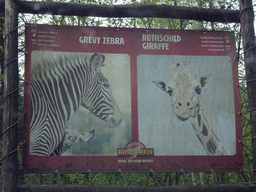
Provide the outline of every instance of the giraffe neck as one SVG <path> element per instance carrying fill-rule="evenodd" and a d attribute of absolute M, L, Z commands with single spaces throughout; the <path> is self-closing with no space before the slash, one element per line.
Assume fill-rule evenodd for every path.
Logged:
<path fill-rule="evenodd" d="M 194 129 L 196 135 L 199 140 L 203 146 L 208 156 L 209 155 L 226 155 L 226 153 L 219 139 L 210 126 L 206 118 L 205 117 L 203 109 L 200 109 L 198 113 L 195 117 L 191 117 L 190 120 L 191 123 Z"/>

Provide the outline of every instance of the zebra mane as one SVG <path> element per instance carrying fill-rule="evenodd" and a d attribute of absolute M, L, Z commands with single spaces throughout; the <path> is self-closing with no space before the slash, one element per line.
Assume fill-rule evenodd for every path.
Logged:
<path fill-rule="evenodd" d="M 62 52 L 64 53 L 58 52 L 37 51 L 36 51 L 32 53 L 31 66 L 31 78 L 34 79 L 41 79 L 41 78 L 52 74 L 56 74 L 59 73 L 64 70 L 67 70 L 74 67 L 84 65 L 89 68 L 90 59 L 92 54 L 84 53 L 76 53 Z"/>

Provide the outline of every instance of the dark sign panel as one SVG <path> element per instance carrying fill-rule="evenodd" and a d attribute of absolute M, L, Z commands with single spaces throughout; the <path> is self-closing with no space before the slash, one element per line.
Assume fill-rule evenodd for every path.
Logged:
<path fill-rule="evenodd" d="M 137 29 L 61 26 L 55 26 L 31 24 L 26 27 L 26 72 L 25 105 L 26 109 L 24 135 L 26 142 L 24 153 L 24 167 L 28 172 L 39 171 L 45 172 L 57 170 L 66 171 L 127 171 L 168 171 L 213 169 L 214 170 L 234 170 L 242 168 L 242 145 L 238 142 L 241 138 L 241 119 L 238 113 L 240 109 L 239 89 L 236 85 L 238 81 L 234 34 L 229 32 L 192 31 Z"/>

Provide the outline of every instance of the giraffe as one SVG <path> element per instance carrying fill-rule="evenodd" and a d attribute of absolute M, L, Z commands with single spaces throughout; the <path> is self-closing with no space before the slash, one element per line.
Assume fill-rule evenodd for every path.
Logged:
<path fill-rule="evenodd" d="M 195 134 L 202 145 L 208 156 L 209 155 L 227 155 L 227 154 L 219 139 L 212 129 L 207 120 L 203 110 L 200 104 L 200 97 L 201 91 L 207 88 L 210 84 L 213 78 L 213 74 L 207 74 L 201 77 L 200 80 L 195 80 L 194 76 L 190 62 L 184 62 L 185 70 L 179 70 L 180 63 L 174 62 L 171 67 L 172 75 L 173 75 L 172 80 L 168 83 L 162 80 L 152 81 L 153 86 L 159 91 L 165 94 L 168 94 L 172 99 L 172 103 L 173 111 L 179 120 L 184 121 L 189 120 L 192 125 Z"/>

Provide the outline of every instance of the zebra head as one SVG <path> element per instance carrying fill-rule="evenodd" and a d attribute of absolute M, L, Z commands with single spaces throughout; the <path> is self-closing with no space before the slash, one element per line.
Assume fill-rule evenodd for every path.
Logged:
<path fill-rule="evenodd" d="M 89 141 L 93 138 L 95 134 L 95 130 L 94 130 L 90 132 L 79 133 L 77 130 L 73 129 L 66 125 L 64 130 L 65 132 L 64 140 L 61 146 L 63 147 L 59 148 L 62 150 L 60 154 L 61 154 L 69 149 L 75 144 L 82 140 L 85 142 Z"/>
<path fill-rule="evenodd" d="M 103 55 L 94 53 L 90 59 L 89 63 L 90 71 L 91 75 L 88 76 L 92 79 L 87 80 L 87 85 L 85 96 L 82 102 L 82 106 L 88 109 L 94 114 L 98 117 L 99 117 L 107 123 L 107 126 L 112 128 L 118 126 L 121 122 L 122 121 L 120 109 L 116 103 L 112 93 L 110 85 L 107 79 L 102 72 L 100 68 L 104 66 L 105 56 Z"/>

